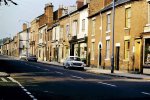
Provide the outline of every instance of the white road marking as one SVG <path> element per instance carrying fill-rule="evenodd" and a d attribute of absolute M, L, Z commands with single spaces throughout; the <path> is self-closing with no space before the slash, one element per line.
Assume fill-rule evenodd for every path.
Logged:
<path fill-rule="evenodd" d="M 39 69 L 41 68 L 39 67 L 35 67 Z"/>
<path fill-rule="evenodd" d="M 29 92 L 25 92 L 29 95 L 32 93 Z"/>
<path fill-rule="evenodd" d="M 32 95 L 28 95 L 32 98 L 35 96 Z"/>
<path fill-rule="evenodd" d="M 23 89 L 23 91 L 27 92 L 27 89 Z"/>
<path fill-rule="evenodd" d="M 62 72 L 54 71 L 58 74 L 64 75 L 63 74 Z"/>
<path fill-rule="evenodd" d="M 141 92 L 142 94 L 149 95 L 150 97 L 150 93 L 145 92 Z"/>
<path fill-rule="evenodd" d="M 80 79 L 84 79 L 82 77 L 74 76 L 73 75 L 71 77 Z"/>
<path fill-rule="evenodd" d="M 25 88 L 22 84 L 15 80 L 11 77 L 8 77 L 11 81 L 18 84 L 22 89 L 24 91 L 34 100 L 38 100 L 26 89 Z"/>
<path fill-rule="evenodd" d="M 3 80 L 1 81 L 8 82 L 5 78 L 0 78 Z"/>
<path fill-rule="evenodd" d="M 49 71 L 49 69 L 44 69 L 45 71 Z"/>
<path fill-rule="evenodd" d="M 97 82 L 100 84 L 107 85 L 113 87 L 118 87 L 115 85 L 102 82 Z"/>

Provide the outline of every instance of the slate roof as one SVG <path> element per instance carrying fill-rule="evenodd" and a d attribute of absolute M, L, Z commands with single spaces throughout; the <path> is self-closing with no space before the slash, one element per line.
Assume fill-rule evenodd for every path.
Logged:
<path fill-rule="evenodd" d="M 116 7 L 123 4 L 131 1 L 136 1 L 134 0 L 117 0 L 115 3 L 115 7 Z M 101 14 L 102 13 L 108 10 L 112 9 L 113 4 L 111 2 L 111 4 L 105 7 L 101 10 Z"/>

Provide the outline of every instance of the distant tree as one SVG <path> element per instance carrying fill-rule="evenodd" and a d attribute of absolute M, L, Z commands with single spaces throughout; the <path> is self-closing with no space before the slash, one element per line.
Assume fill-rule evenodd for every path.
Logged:
<path fill-rule="evenodd" d="M 9 3 L 9 2 L 15 5 L 19 5 L 17 3 L 12 0 L 0 0 L 0 6 L 2 2 L 3 3 L 6 5 L 10 4 Z"/>

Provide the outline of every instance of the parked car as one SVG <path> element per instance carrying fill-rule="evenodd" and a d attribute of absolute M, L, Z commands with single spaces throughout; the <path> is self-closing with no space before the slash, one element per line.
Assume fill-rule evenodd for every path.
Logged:
<path fill-rule="evenodd" d="M 65 69 L 68 68 L 79 68 L 83 70 L 84 70 L 84 67 L 87 66 L 83 63 L 85 62 L 82 62 L 80 58 L 76 56 L 70 56 L 64 61 L 63 65 Z"/>
<path fill-rule="evenodd" d="M 21 59 L 19 60 L 27 60 L 27 55 L 25 54 L 21 54 L 19 58 Z"/>
<path fill-rule="evenodd" d="M 32 61 L 37 62 L 37 58 L 36 55 L 30 55 L 27 57 L 27 61 Z"/>

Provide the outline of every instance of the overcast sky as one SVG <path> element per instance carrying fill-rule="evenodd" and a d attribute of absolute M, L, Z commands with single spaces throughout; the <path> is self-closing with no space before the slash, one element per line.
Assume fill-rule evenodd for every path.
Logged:
<path fill-rule="evenodd" d="M 68 6 L 70 5 L 74 5 L 76 4 L 76 0 L 13 0 L 19 4 L 16 6 L 12 4 L 9 5 L 11 6 L 7 6 L 1 5 L 0 8 L 0 39 L 6 37 L 10 37 L 10 36 L 12 37 L 17 33 L 22 30 L 22 23 L 26 21 L 30 22 L 31 21 L 38 16 L 44 13 L 44 7 L 46 3 L 50 3 L 51 2 L 54 6 L 54 10 L 56 10 L 59 6 L 60 5 Z"/>

